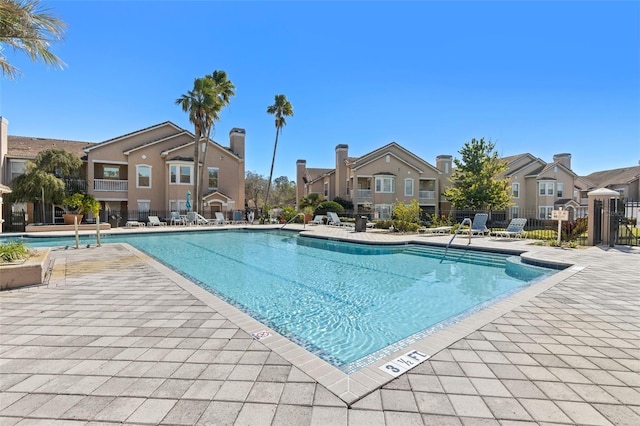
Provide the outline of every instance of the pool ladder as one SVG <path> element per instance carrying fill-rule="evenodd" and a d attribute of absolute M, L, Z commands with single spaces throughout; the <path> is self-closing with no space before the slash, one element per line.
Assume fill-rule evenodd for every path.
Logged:
<path fill-rule="evenodd" d="M 444 259 L 450 246 L 455 238 L 459 233 L 462 228 L 463 225 L 467 224 L 471 229 L 472 223 L 470 218 L 464 218 L 460 225 L 456 230 L 454 234 L 446 246 L 444 254 L 440 262 L 441 264 Z M 469 240 L 468 245 L 472 244 L 471 243 L 471 230 L 470 228 L 469 236 Z"/>
<path fill-rule="evenodd" d="M 304 213 L 297 213 L 279 229 L 283 229 L 287 224 L 289 224 L 295 220 L 298 216 L 303 215 L 304 217 Z M 303 227 L 307 228 L 306 227 L 306 225 L 304 222 L 304 218 L 303 221 Z"/>

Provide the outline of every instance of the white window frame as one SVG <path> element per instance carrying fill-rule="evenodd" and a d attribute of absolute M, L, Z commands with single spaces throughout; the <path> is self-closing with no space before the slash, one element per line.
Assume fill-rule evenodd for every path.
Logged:
<path fill-rule="evenodd" d="M 329 197 L 329 182 L 324 182 L 323 187 L 323 191 L 324 197 Z"/>
<path fill-rule="evenodd" d="M 539 206 L 538 209 L 538 217 L 539 219 L 548 220 L 551 218 L 551 213 L 555 207 L 551 206 Z"/>
<path fill-rule="evenodd" d="M 149 212 L 150 210 L 150 200 L 146 200 L 140 199 L 136 201 L 138 202 L 137 203 L 138 211 L 141 212 Z"/>
<path fill-rule="evenodd" d="M 375 193 L 395 193 L 395 178 L 391 176 L 380 176 L 375 178 Z"/>
<path fill-rule="evenodd" d="M 405 178 L 404 191 L 404 195 L 407 196 L 413 196 L 414 194 L 414 179 L 410 178 Z M 410 188 L 408 188 L 408 183 L 410 186 Z"/>
<path fill-rule="evenodd" d="M 511 218 L 519 218 L 519 206 L 511 206 Z"/>
<path fill-rule="evenodd" d="M 553 196 L 554 194 L 554 182 L 552 181 L 543 181 L 539 182 L 539 195 L 542 196 Z"/>
<path fill-rule="evenodd" d="M 512 191 L 512 197 L 516 199 L 519 199 L 519 190 L 520 184 L 518 183 L 512 183 L 512 188 L 511 193 Z"/>
<path fill-rule="evenodd" d="M 16 178 L 21 175 L 23 175 L 26 171 L 26 160 L 10 160 L 10 182 L 11 182 Z M 21 166 L 16 169 L 14 169 L 14 166 Z"/>
<path fill-rule="evenodd" d="M 208 189 L 211 190 L 217 190 L 219 187 L 219 168 L 217 167 L 208 167 L 207 169 L 208 185 Z M 216 178 L 217 186 L 213 187 L 209 185 L 211 179 L 210 175 L 212 171 L 216 172 Z"/>
<path fill-rule="evenodd" d="M 376 204 L 374 207 L 374 213 L 376 218 L 379 219 L 390 219 L 392 218 L 393 210 L 393 204 Z"/>
<path fill-rule="evenodd" d="M 180 212 L 186 210 L 186 200 L 184 199 L 182 200 L 169 200 L 169 211 L 176 211 Z"/>
<path fill-rule="evenodd" d="M 193 165 L 189 164 L 176 163 L 169 165 L 169 185 L 191 185 L 194 181 L 193 177 L 194 175 L 194 170 Z M 189 172 L 189 182 L 181 182 L 182 174 L 182 168 L 188 168 Z"/>
<path fill-rule="evenodd" d="M 558 198 L 562 198 L 563 196 L 563 183 L 559 182 L 556 185 L 556 197 Z"/>
<path fill-rule="evenodd" d="M 152 187 L 152 165 L 140 164 L 136 166 L 136 188 L 151 189 Z M 149 172 L 149 185 L 147 186 L 141 186 L 140 183 L 140 170 L 143 168 L 147 168 Z"/>

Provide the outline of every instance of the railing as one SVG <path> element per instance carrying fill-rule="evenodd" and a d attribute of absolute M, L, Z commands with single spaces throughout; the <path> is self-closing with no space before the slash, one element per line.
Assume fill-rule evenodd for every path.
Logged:
<path fill-rule="evenodd" d="M 118 180 L 98 179 L 94 179 L 94 191 L 100 191 L 123 192 L 128 192 L 128 181 L 124 180 Z"/>
<path fill-rule="evenodd" d="M 435 191 L 431 191 L 421 190 L 419 192 L 419 199 L 421 200 L 423 200 L 430 199 L 428 200 L 435 199 Z"/>
<path fill-rule="evenodd" d="M 368 189 L 358 189 L 357 191 L 357 195 L 358 199 L 361 199 L 372 198 L 372 190 Z"/>

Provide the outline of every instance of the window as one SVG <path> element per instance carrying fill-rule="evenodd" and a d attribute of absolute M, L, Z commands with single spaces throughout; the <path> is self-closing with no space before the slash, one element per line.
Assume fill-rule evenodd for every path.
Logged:
<path fill-rule="evenodd" d="M 103 179 L 119 180 L 120 178 L 120 168 L 116 166 L 104 166 L 103 169 Z"/>
<path fill-rule="evenodd" d="M 511 218 L 519 218 L 519 206 L 511 206 Z"/>
<path fill-rule="evenodd" d="M 394 184 L 394 177 L 376 177 L 375 184 L 375 191 L 378 193 L 395 193 Z"/>
<path fill-rule="evenodd" d="M 138 211 L 141 212 L 146 212 L 150 211 L 150 200 L 137 200 Z"/>
<path fill-rule="evenodd" d="M 329 184 L 330 183 L 326 182 L 324 184 L 324 196 L 327 197 L 329 196 Z"/>
<path fill-rule="evenodd" d="M 193 171 L 193 167 L 189 165 L 170 165 L 170 183 L 175 184 L 185 184 L 190 185 L 192 182 Z"/>
<path fill-rule="evenodd" d="M 414 194 L 414 180 L 409 178 L 408 178 L 406 179 L 405 180 L 405 184 L 404 195 L 407 196 L 413 196 Z"/>
<path fill-rule="evenodd" d="M 393 206 L 388 204 L 376 204 L 374 208 L 374 217 L 378 219 L 390 219 L 392 216 L 392 210 Z"/>
<path fill-rule="evenodd" d="M 515 198 L 519 198 L 519 183 L 512 183 L 512 197 Z"/>
<path fill-rule="evenodd" d="M 540 206 L 539 209 L 539 219 L 550 219 L 551 217 L 551 213 L 553 209 L 553 206 Z"/>
<path fill-rule="evenodd" d="M 556 187 L 557 191 L 557 198 L 562 198 L 563 196 L 563 183 L 557 183 Z"/>
<path fill-rule="evenodd" d="M 211 189 L 217 189 L 218 187 L 218 176 L 219 170 L 218 168 L 214 168 L 210 167 L 212 168 L 208 168 L 208 188 Z"/>
<path fill-rule="evenodd" d="M 143 165 L 136 165 L 137 175 L 137 188 L 151 188 L 151 166 Z"/>
<path fill-rule="evenodd" d="M 548 195 L 549 196 L 553 196 L 554 192 L 554 183 L 552 182 L 539 182 L 539 195 L 542 196 Z"/>
<path fill-rule="evenodd" d="M 25 173 L 26 169 L 26 161 L 11 161 L 11 175 L 10 180 L 12 181 L 19 176 Z"/>

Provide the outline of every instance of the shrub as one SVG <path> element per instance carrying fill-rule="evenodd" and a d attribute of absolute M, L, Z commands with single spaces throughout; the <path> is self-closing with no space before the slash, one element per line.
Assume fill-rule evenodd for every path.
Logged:
<path fill-rule="evenodd" d="M 389 229 L 390 227 L 393 223 L 391 220 L 386 220 L 382 219 L 380 220 L 376 220 L 374 226 L 377 229 Z"/>
<path fill-rule="evenodd" d="M 341 205 L 342 206 L 344 210 L 353 210 L 354 208 L 353 202 L 352 202 L 349 200 L 344 199 L 340 197 L 336 197 L 332 200 L 335 202 Z"/>
<path fill-rule="evenodd" d="M 30 252 L 23 242 L 13 241 L 8 242 L 0 244 L 0 263 L 5 263 L 12 262 L 25 259 L 29 257 Z"/>
<path fill-rule="evenodd" d="M 344 208 L 339 203 L 332 201 L 324 201 L 318 205 L 315 211 L 314 215 L 326 215 L 327 212 L 335 212 L 339 214 L 344 212 Z"/>

